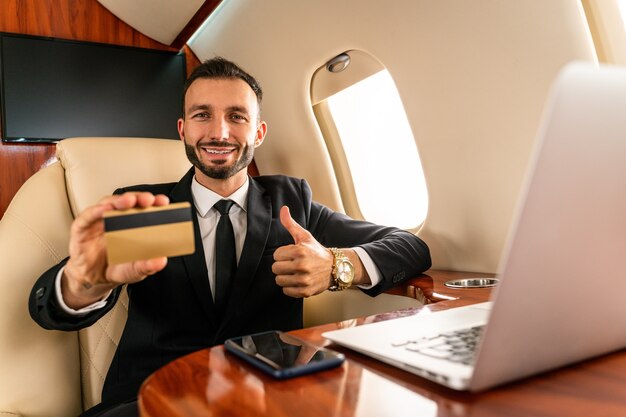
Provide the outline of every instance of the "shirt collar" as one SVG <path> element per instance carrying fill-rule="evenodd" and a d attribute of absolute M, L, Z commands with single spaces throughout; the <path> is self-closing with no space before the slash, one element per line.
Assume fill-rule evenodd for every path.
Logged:
<path fill-rule="evenodd" d="M 216 202 L 224 198 L 233 200 L 235 204 L 245 211 L 247 211 L 247 198 L 249 187 L 249 177 L 246 177 L 245 183 L 231 195 L 227 197 L 223 197 L 211 190 L 205 187 L 198 182 L 194 176 L 191 186 L 192 195 L 197 212 L 201 217 L 206 217 L 206 216 Z"/>

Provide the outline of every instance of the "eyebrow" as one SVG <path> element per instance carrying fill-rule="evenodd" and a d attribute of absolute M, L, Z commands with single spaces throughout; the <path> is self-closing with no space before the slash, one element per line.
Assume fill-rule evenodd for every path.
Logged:
<path fill-rule="evenodd" d="M 250 114 L 250 113 L 246 107 L 240 106 L 234 105 L 236 106 L 230 106 L 226 109 L 230 112 L 237 112 L 242 113 L 247 115 Z"/>
<path fill-rule="evenodd" d="M 201 105 L 193 105 L 185 111 L 188 113 L 192 113 L 199 110 L 211 110 L 211 106 L 203 104 L 199 104 Z"/>
<path fill-rule="evenodd" d="M 203 104 L 198 104 L 196 105 L 192 105 L 187 111 L 187 113 L 192 113 L 199 110 L 206 110 L 211 111 L 213 107 L 211 105 Z M 246 115 L 249 115 L 250 113 L 246 107 L 237 105 L 233 105 L 226 108 L 227 113 L 228 112 L 237 112 L 242 113 Z"/>

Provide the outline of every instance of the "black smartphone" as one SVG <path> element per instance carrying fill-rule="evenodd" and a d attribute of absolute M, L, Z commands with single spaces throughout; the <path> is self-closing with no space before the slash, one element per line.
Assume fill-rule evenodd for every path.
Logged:
<path fill-rule="evenodd" d="M 225 349 L 272 376 L 279 379 L 283 379 L 306 374 L 339 366 L 344 362 L 345 358 L 343 354 L 324 348 L 318 347 L 291 335 L 280 331 L 269 331 L 230 339 L 224 342 Z"/>

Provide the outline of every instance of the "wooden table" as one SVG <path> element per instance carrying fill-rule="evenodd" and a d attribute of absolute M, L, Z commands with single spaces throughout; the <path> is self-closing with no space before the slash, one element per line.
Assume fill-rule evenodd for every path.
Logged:
<path fill-rule="evenodd" d="M 382 416 L 458 417 L 465 416 L 488 417 L 492 416 L 523 417 L 535 416 L 584 417 L 600 416 L 615 417 L 626 416 L 626 352 L 621 352 L 521 381 L 479 394 L 457 392 L 444 388 L 419 377 L 332 344 L 334 348 L 346 354 L 347 360 L 341 367 L 284 381 L 274 380 L 225 352 L 222 346 L 202 350 L 183 357 L 158 370 L 145 381 L 139 393 L 139 405 L 142 417 L 246 416 L 349 417 Z M 458 272 L 430 271 L 426 275 L 412 280 L 409 285 L 396 289 L 393 293 L 420 298 L 427 304 L 423 307 L 351 320 L 299 330 L 291 333 L 320 346 L 329 344 L 320 336 L 324 331 L 414 314 L 423 309 L 435 311 L 486 301 L 489 297 L 490 289 L 453 290 L 442 285 L 445 281 L 462 277 L 485 276 Z"/>

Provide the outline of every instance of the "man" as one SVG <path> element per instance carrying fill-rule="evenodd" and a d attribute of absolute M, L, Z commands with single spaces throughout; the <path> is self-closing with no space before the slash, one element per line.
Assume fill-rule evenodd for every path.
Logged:
<path fill-rule="evenodd" d="M 305 181 L 282 176 L 248 177 L 247 167 L 266 136 L 267 126 L 260 118 L 262 91 L 256 80 L 233 63 L 220 57 L 205 62 L 193 71 L 185 86 L 183 116 L 178 122 L 178 131 L 193 167 L 178 183 L 136 186 L 122 189 L 81 213 L 72 224 L 68 258 L 42 275 L 34 286 L 29 303 L 31 315 L 42 326 L 49 329 L 76 330 L 93 324 L 115 305 L 122 284 L 128 284 L 129 304 L 128 319 L 103 387 L 102 403 L 85 415 L 133 415 L 137 412 L 134 400 L 141 382 L 151 373 L 166 363 L 192 351 L 222 343 L 226 338 L 274 329 L 287 331 L 302 327 L 302 298 L 355 284 L 373 296 L 431 267 L 427 245 L 411 233 L 351 219 L 311 200 L 311 191 Z M 103 214 L 106 210 L 158 206 L 181 201 L 193 203 L 196 253 L 188 256 L 151 259 L 116 265 L 107 265 L 103 233 Z M 226 213 L 234 231 L 237 261 L 236 272 L 224 288 L 217 270 L 215 251 L 221 248 L 215 237 L 222 215 L 213 204 L 225 199 L 235 202 Z M 342 272 L 335 269 L 336 262 L 342 263 Z M 115 410 L 99 414 L 113 405 Z"/>

